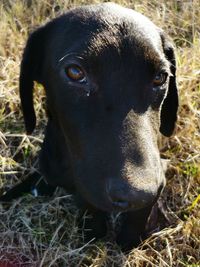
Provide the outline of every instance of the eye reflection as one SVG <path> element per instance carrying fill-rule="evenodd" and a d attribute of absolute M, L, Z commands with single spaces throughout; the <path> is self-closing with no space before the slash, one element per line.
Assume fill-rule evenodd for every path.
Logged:
<path fill-rule="evenodd" d="M 73 64 L 75 65 L 71 65 L 66 68 L 65 71 L 66 74 L 69 79 L 75 82 L 83 83 L 86 82 L 86 78 L 85 74 L 83 70 L 80 66 Z"/>
<path fill-rule="evenodd" d="M 166 82 L 167 78 L 167 73 L 163 72 L 159 72 L 161 73 L 158 73 L 155 77 L 153 81 L 153 86 L 156 87 L 161 86 Z"/>

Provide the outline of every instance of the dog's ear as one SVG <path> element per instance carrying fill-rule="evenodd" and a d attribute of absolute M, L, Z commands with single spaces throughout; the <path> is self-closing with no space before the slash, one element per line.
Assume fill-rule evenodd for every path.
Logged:
<path fill-rule="evenodd" d="M 161 108 L 161 120 L 160 131 L 163 135 L 168 136 L 170 136 L 173 132 L 177 118 L 178 102 L 178 91 L 176 81 L 176 61 L 175 57 L 174 48 L 171 42 L 167 36 L 162 32 L 161 33 L 161 37 L 164 53 L 167 59 L 170 63 L 170 69 L 172 76 L 170 77 L 168 91 Z"/>
<path fill-rule="evenodd" d="M 30 36 L 25 47 L 21 64 L 20 75 L 20 95 L 22 108 L 25 124 L 27 134 L 31 134 L 35 127 L 36 123 L 36 119 L 33 102 L 33 92 L 34 80 L 42 84 L 42 71 L 43 67 L 42 64 L 44 60 L 44 55 L 45 35 L 46 29 L 45 27 L 41 27 L 30 35 Z"/>

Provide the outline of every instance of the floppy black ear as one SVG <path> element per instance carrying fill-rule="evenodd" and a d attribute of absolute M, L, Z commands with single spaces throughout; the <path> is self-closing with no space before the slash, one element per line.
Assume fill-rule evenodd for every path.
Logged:
<path fill-rule="evenodd" d="M 177 118 L 178 102 L 178 91 L 176 81 L 176 61 L 175 57 L 174 48 L 168 37 L 165 36 L 163 32 L 162 31 L 161 36 L 163 47 L 164 52 L 167 59 L 169 60 L 171 73 L 173 76 L 170 77 L 168 92 L 164 101 L 162 105 L 161 112 L 161 120 L 160 131 L 163 135 L 168 136 L 170 136 L 173 132 Z"/>
<path fill-rule="evenodd" d="M 30 134 L 34 130 L 36 122 L 36 118 L 34 109 L 33 100 L 33 91 L 34 81 L 42 83 L 42 64 L 44 57 L 44 51 L 45 31 L 45 27 L 42 27 L 37 30 L 31 34 L 27 42 L 23 55 L 20 72 L 20 95 L 22 108 L 25 124 L 27 134 Z"/>

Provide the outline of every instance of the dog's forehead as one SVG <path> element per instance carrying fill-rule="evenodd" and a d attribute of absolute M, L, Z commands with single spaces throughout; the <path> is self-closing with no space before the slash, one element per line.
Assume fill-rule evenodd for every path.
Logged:
<path fill-rule="evenodd" d="M 96 25 L 98 29 L 104 28 L 102 29 L 108 28 L 119 25 L 128 25 L 134 29 L 152 38 L 152 36 L 157 37 L 157 29 L 156 25 L 145 16 L 131 9 L 123 7 L 117 4 L 113 3 L 104 3 L 102 4 L 92 5 L 79 7 L 74 9 L 69 12 L 71 22 L 74 20 L 77 24 L 77 20 L 84 26 L 89 26 L 93 23 L 94 29 Z"/>
<path fill-rule="evenodd" d="M 53 42 L 53 47 L 56 47 L 55 42 L 59 41 L 59 56 L 58 60 L 69 53 L 77 53 L 83 55 L 94 55 L 98 56 L 107 49 L 124 50 L 131 52 L 136 55 L 143 54 L 154 57 L 156 53 L 161 55 L 162 47 L 161 40 L 158 28 L 147 18 L 141 14 L 130 9 L 122 7 L 116 4 L 110 3 L 105 3 L 103 4 L 86 6 L 77 8 L 68 12 L 62 21 L 63 26 L 60 32 L 60 38 L 55 38 Z"/>
<path fill-rule="evenodd" d="M 135 39 L 143 39 L 148 40 L 152 42 L 158 42 L 159 38 L 158 29 L 153 22 L 152 22 L 146 17 L 139 13 L 135 11 L 118 5 L 113 3 L 105 3 L 103 4 L 95 5 L 83 7 L 73 11 L 72 12 L 75 18 L 77 17 L 80 18 L 81 24 L 84 20 L 83 29 L 89 27 L 89 29 L 92 24 L 94 32 L 108 32 L 112 37 L 117 35 L 121 33 L 121 35 L 134 35 Z"/>

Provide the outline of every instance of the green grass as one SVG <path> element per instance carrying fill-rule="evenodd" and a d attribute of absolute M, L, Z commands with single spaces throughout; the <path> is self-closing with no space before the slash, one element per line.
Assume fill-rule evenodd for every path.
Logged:
<path fill-rule="evenodd" d="M 200 110 L 200 2 L 196 0 L 190 1 L 138 0 L 132 1 L 120 0 L 116 2 L 141 12 L 151 18 L 156 24 L 164 29 L 172 38 L 177 48 L 176 50 L 178 67 L 178 81 L 180 96 L 180 106 L 177 127 L 172 138 L 161 138 L 160 143 L 161 155 L 171 160 L 167 172 L 167 185 L 159 203 L 160 210 L 164 212 L 168 227 L 154 234 L 137 248 L 133 249 L 128 255 L 124 255 L 116 245 L 106 240 L 88 244 L 84 243 L 77 227 L 77 209 L 74 204 L 72 196 L 64 196 L 62 191 L 57 192 L 53 198 L 34 198 L 28 195 L 18 199 L 8 206 L 0 204 L 0 262 L 15 262 L 15 266 L 28 266 L 32 267 L 47 266 L 88 266 L 92 267 L 101 266 L 166 267 L 170 266 L 179 267 L 200 267 Z M 43 136 L 43 132 L 46 119 L 44 107 L 44 92 L 42 86 L 35 84 L 35 105 L 38 121 L 36 130 L 32 136 L 25 135 L 18 91 L 19 68 L 22 52 L 29 33 L 38 26 L 59 15 L 69 8 L 76 6 L 100 1 L 30 0 L 2 0 L 0 4 L 0 141 L 0 193 L 20 181 L 26 172 L 32 172 L 38 168 L 38 152 Z"/>

